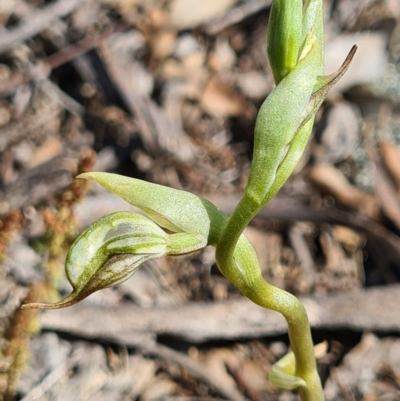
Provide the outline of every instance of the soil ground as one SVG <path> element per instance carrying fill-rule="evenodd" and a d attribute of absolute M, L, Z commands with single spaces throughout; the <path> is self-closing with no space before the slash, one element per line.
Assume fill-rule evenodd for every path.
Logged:
<path fill-rule="evenodd" d="M 65 255 L 74 238 L 100 216 L 132 207 L 99 187 L 74 178 L 78 173 L 91 170 L 114 172 L 189 191 L 209 199 L 230 214 L 243 191 L 251 164 L 254 122 L 259 107 L 274 85 L 264 48 L 270 0 L 54 0 L 2 0 L 0 6 L 0 401 L 41 401 L 102 400 L 125 401 L 298 400 L 296 393 L 278 391 L 268 384 L 267 377 L 271 365 L 289 350 L 284 318 L 251 304 L 218 273 L 212 248 L 184 256 L 147 262 L 131 279 L 118 286 L 95 293 L 81 303 L 68 309 L 41 312 L 21 311 L 20 305 L 27 300 L 54 302 L 71 291 L 64 272 Z M 326 72 L 331 73 L 339 67 L 354 44 L 359 47 L 347 75 L 332 89 L 318 114 L 308 149 L 293 175 L 275 199 L 260 212 L 246 232 L 258 253 L 266 280 L 301 297 L 309 315 L 327 401 L 400 400 L 400 124 L 400 3 L 396 0 L 325 0 Z"/>

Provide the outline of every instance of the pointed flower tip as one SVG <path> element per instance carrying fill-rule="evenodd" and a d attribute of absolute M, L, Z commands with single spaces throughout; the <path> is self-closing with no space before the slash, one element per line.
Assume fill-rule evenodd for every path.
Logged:
<path fill-rule="evenodd" d="M 58 303 L 53 304 L 37 303 L 26 303 L 28 304 L 23 304 L 21 307 L 22 310 L 34 310 L 53 309 L 60 309 L 65 307 L 70 306 L 70 304 L 66 305 L 61 305 Z"/>
<path fill-rule="evenodd" d="M 67 296 L 61 300 L 57 302 L 53 303 L 26 303 L 21 306 L 21 309 L 26 310 L 32 310 L 53 309 L 59 309 L 68 307 L 74 305 L 86 297 L 88 294 L 85 295 L 81 293 L 81 294 L 74 290 Z"/>
<path fill-rule="evenodd" d="M 86 173 L 82 173 L 76 176 L 76 178 L 90 180 L 88 179 L 92 179 L 92 172 L 88 172 Z"/>
<path fill-rule="evenodd" d="M 37 303 L 26 303 L 21 306 L 21 309 L 26 310 L 33 310 L 44 309 L 48 309 L 50 305 L 51 304 Z"/>
<path fill-rule="evenodd" d="M 20 309 L 27 310 L 34 310 L 53 309 L 59 309 L 74 305 L 74 304 L 78 302 L 79 301 L 75 301 L 71 300 L 67 302 L 66 303 L 64 299 L 60 301 L 55 303 L 48 303 L 50 304 L 44 303 L 27 303 L 22 305 Z"/>

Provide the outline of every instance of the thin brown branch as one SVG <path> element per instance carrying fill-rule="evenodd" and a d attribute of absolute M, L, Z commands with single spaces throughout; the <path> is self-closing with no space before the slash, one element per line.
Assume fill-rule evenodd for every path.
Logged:
<path fill-rule="evenodd" d="M 56 20 L 72 12 L 76 7 L 88 0 L 59 0 L 59 1 L 51 4 L 38 11 L 29 18 L 22 22 L 15 28 L 3 32 L 0 36 L 0 52 L 4 52 L 10 50 L 15 45 L 39 33 L 44 30 Z"/>

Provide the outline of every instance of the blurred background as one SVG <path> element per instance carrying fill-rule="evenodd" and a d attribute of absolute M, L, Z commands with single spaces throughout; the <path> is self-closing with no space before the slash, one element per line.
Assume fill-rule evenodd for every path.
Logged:
<path fill-rule="evenodd" d="M 97 186 L 73 178 L 84 171 L 110 171 L 193 192 L 210 200 L 229 215 L 243 192 L 251 165 L 254 123 L 259 107 L 274 85 L 266 54 L 266 30 L 271 0 L 0 0 L 0 400 L 46 401 L 97 400 L 127 401 L 298 400 L 296 393 L 277 391 L 266 382 L 271 365 L 289 350 L 284 318 L 251 304 L 221 276 L 215 264 L 213 247 L 185 256 L 161 259 L 144 265 L 132 278 L 119 286 L 96 293 L 70 309 L 41 312 L 19 310 L 25 300 L 53 302 L 70 292 L 64 271 L 65 254 L 75 237 L 97 218 L 114 211 L 132 209 L 127 203 Z M 319 111 L 310 144 L 294 174 L 272 203 L 260 212 L 246 232 L 257 251 L 266 280 L 301 297 L 309 315 L 327 401 L 400 400 L 400 267 L 400 3 L 396 0 L 325 0 L 326 74 L 337 70 L 354 44 L 359 47 L 349 71 L 333 89 Z"/>

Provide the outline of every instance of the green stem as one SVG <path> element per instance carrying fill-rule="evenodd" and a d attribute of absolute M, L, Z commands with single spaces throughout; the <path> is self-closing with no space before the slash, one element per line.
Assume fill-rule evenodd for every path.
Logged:
<path fill-rule="evenodd" d="M 255 303 L 265 308 L 277 311 L 284 316 L 288 324 L 288 332 L 292 350 L 295 356 L 296 364 L 295 375 L 306 381 L 307 387 L 298 389 L 302 401 L 324 401 L 324 396 L 319 376 L 317 372 L 310 327 L 306 311 L 297 298 L 283 290 L 271 285 L 264 280 L 256 267 L 252 268 L 252 273 L 244 272 L 240 275 L 237 274 L 237 267 L 234 254 L 237 243 L 242 233 L 252 219 L 263 206 L 267 202 L 275 195 L 292 172 L 303 152 L 314 121 L 310 120 L 300 130 L 295 142 L 289 149 L 287 154 L 278 169 L 274 183 L 262 201 L 254 199 L 247 191 L 239 202 L 226 224 L 216 248 L 216 257 L 217 263 L 223 275 L 240 289 L 246 297 Z"/>
<path fill-rule="evenodd" d="M 282 314 L 285 318 L 288 324 L 288 331 L 291 347 L 295 356 L 296 364 L 296 368 L 295 375 L 299 377 L 305 381 L 307 385 L 305 388 L 298 388 L 302 401 L 323 401 L 324 397 L 322 388 L 315 361 L 313 343 L 308 318 L 305 309 L 298 299 L 291 294 L 283 290 L 269 284 L 261 278 L 253 286 L 249 292 L 245 293 L 246 297 L 262 307 L 274 310 Z"/>
<path fill-rule="evenodd" d="M 312 129 L 316 108 L 320 103 L 315 101 L 310 104 L 317 80 L 317 76 L 323 74 L 323 15 L 322 0 L 307 0 L 302 12 L 302 22 L 298 19 L 303 2 L 297 0 L 273 1 L 269 25 L 268 44 L 268 53 L 278 86 L 269 96 L 261 107 L 256 121 L 254 150 L 252 167 L 244 195 L 226 223 L 216 245 L 216 261 L 223 275 L 240 289 L 242 293 L 253 302 L 265 308 L 280 312 L 287 320 L 289 337 L 295 361 L 294 375 L 299 378 L 299 393 L 302 401 L 324 401 L 324 395 L 317 371 L 310 328 L 306 311 L 297 298 L 281 289 L 272 286 L 263 279 L 256 255 L 241 239 L 243 231 L 260 209 L 276 194 L 293 171 L 303 153 Z M 284 382 L 286 372 L 282 371 L 282 384 L 288 386 L 292 384 Z M 291 65 L 293 53 L 297 55 L 295 66 Z M 302 47 L 297 46 L 302 42 Z"/>
<path fill-rule="evenodd" d="M 279 166 L 273 183 L 262 200 L 254 198 L 246 186 L 246 191 L 228 220 L 223 231 L 220 235 L 216 249 L 216 261 L 223 275 L 236 285 L 241 285 L 233 281 L 233 270 L 237 270 L 233 259 L 236 246 L 238 241 L 244 230 L 250 222 L 266 203 L 274 197 L 292 173 L 304 152 L 313 126 L 314 118 L 311 118 L 298 132 L 296 136 L 291 143 L 284 158 Z"/>
<path fill-rule="evenodd" d="M 291 345 L 296 361 L 295 375 L 304 380 L 307 386 L 298 390 L 301 397 L 302 401 L 323 401 L 324 397 L 320 379 L 317 371 L 310 328 L 306 311 L 297 298 L 283 290 L 273 286 L 268 283 L 260 276 L 254 280 L 250 286 L 242 283 L 234 282 L 242 293 L 249 299 L 262 307 L 276 311 L 282 314 L 288 323 L 288 332 Z M 229 279 L 232 278 L 231 271 L 225 263 L 221 263 L 221 254 L 225 253 L 220 251 L 217 261 L 222 273 Z"/>

